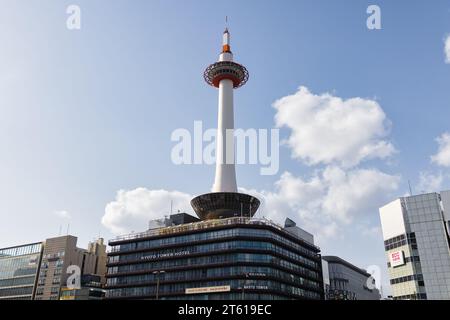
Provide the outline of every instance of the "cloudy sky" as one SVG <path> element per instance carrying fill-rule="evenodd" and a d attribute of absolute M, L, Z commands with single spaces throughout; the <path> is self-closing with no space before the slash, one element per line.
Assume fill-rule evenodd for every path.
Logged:
<path fill-rule="evenodd" d="M 109 239 L 120 233 L 146 230 L 147 220 L 169 214 L 171 201 L 174 209 L 192 213 L 189 203 L 191 197 L 209 191 L 213 181 L 214 165 L 175 165 L 171 160 L 171 133 L 180 127 L 193 131 L 194 121 L 202 119 L 204 128 L 216 127 L 217 91 L 203 83 L 202 72 L 206 66 L 217 59 L 226 14 L 228 15 L 235 59 L 246 66 L 250 73 L 249 84 L 235 92 L 235 123 L 238 128 L 280 128 L 280 170 L 276 175 L 262 176 L 258 165 L 240 165 L 236 168 L 240 189 L 259 195 L 263 203 L 258 214 L 280 222 L 288 216 L 314 235 L 324 254 L 338 255 L 360 266 L 380 265 L 385 273 L 385 262 L 377 207 L 409 192 L 408 180 L 414 193 L 450 189 L 450 1 L 374 1 L 264 1 L 227 1 L 227 5 L 205 1 L 122 1 L 2 0 L 0 15 L 0 160 L 0 247 L 41 240 L 67 231 L 78 236 L 81 246 L 99 235 Z M 81 30 L 68 30 L 66 8 L 74 3 L 81 8 Z M 381 30 L 367 30 L 368 4 L 378 4 L 381 9 Z"/>

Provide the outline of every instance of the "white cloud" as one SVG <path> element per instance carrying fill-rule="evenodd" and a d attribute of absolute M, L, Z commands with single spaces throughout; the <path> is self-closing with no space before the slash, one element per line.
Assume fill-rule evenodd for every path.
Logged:
<path fill-rule="evenodd" d="M 329 167 L 325 169 L 323 176 L 325 183 L 329 186 L 327 196 L 324 200 L 323 207 L 327 212 L 343 222 L 350 223 L 354 215 L 360 214 L 360 210 L 370 208 L 380 202 L 386 195 L 386 191 L 392 191 L 397 189 L 399 181 L 399 177 L 386 174 L 375 169 L 368 170 L 366 169 L 361 169 L 345 172 L 341 169 L 336 167 Z"/>
<path fill-rule="evenodd" d="M 58 211 L 54 211 L 54 214 L 61 218 L 66 219 L 71 219 L 71 216 L 68 211 L 64 210 L 56 210 Z"/>
<path fill-rule="evenodd" d="M 116 195 L 116 199 L 106 205 L 104 216 L 102 218 L 102 224 L 115 234 L 124 234 L 133 231 L 145 231 L 149 220 L 162 218 L 170 213 L 171 200 L 174 213 L 178 210 L 183 212 L 187 212 L 191 211 L 190 202 L 192 196 L 188 194 L 177 191 L 155 190 L 151 190 L 141 187 L 133 190 L 119 190 Z"/>
<path fill-rule="evenodd" d="M 450 34 L 449 34 L 444 41 L 445 45 L 444 49 L 445 57 L 445 62 L 448 64 L 450 64 Z"/>
<path fill-rule="evenodd" d="M 336 166 L 328 166 L 321 170 L 317 170 L 308 178 L 297 177 L 289 172 L 284 172 L 275 184 L 274 190 L 266 191 L 251 190 L 240 188 L 240 192 L 252 194 L 262 201 L 257 216 L 263 216 L 282 224 L 287 216 L 292 218 L 298 225 L 314 235 L 318 243 L 333 238 L 342 238 L 344 228 L 348 228 L 353 223 L 378 213 L 378 208 L 391 198 L 394 191 L 398 189 L 400 177 L 383 173 L 375 169 L 352 169 L 347 172 Z M 102 224 L 115 234 L 124 234 L 133 231 L 145 231 L 149 220 L 161 218 L 169 213 L 171 199 L 173 203 L 173 211 L 179 210 L 187 212 L 192 212 L 190 205 L 191 195 L 179 191 L 151 190 L 143 188 L 138 188 L 130 191 L 120 190 L 116 193 L 116 199 L 106 205 L 105 213 L 102 219 Z M 364 229 L 359 228 L 360 233 L 372 234 L 377 230 L 368 228 Z"/>
<path fill-rule="evenodd" d="M 376 239 L 382 239 L 382 230 L 380 226 L 374 226 L 362 225 L 358 227 L 358 228 L 362 235 L 375 238 Z"/>
<path fill-rule="evenodd" d="M 441 173 L 435 174 L 428 172 L 421 172 L 420 175 L 419 179 L 419 183 L 417 186 L 418 191 L 422 193 L 435 192 L 439 192 L 442 190 L 442 186 L 444 178 L 444 177 Z"/>
<path fill-rule="evenodd" d="M 378 208 L 392 197 L 392 193 L 398 189 L 401 177 L 384 173 L 374 169 L 354 169 L 347 172 L 336 166 L 329 166 L 324 169 L 316 171 L 309 179 L 293 176 L 290 172 L 285 172 L 276 183 L 275 191 L 267 191 L 243 190 L 252 194 L 263 200 L 259 214 L 280 223 L 284 221 L 285 217 L 290 217 L 301 227 L 317 236 L 319 240 L 339 236 L 340 229 L 359 219 L 364 219 L 368 216 L 378 214 Z"/>
<path fill-rule="evenodd" d="M 440 137 L 436 138 L 437 143 L 438 141 L 439 148 L 437 154 L 431 156 L 431 161 L 436 164 L 442 166 L 446 167 L 450 167 L 450 133 L 446 132 L 447 133 L 443 133 Z"/>
<path fill-rule="evenodd" d="M 345 167 L 354 167 L 364 160 L 376 158 L 384 159 L 392 155 L 396 150 L 390 142 L 382 139 L 388 135 L 390 123 L 379 104 L 375 101 L 357 97 L 346 100 L 327 93 L 316 95 L 310 92 L 307 88 L 302 86 L 295 94 L 284 97 L 276 101 L 273 105 L 276 110 L 275 121 L 277 126 L 291 128 L 291 133 L 287 142 L 292 151 L 293 157 L 303 161 L 310 165 L 337 163 Z"/>

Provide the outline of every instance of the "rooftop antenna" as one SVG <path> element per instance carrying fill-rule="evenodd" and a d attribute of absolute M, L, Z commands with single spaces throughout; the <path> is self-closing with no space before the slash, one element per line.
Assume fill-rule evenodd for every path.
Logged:
<path fill-rule="evenodd" d="M 412 190 L 411 184 L 409 179 L 408 181 L 409 190 L 410 192 L 410 196 L 412 196 L 413 195 Z"/>
<path fill-rule="evenodd" d="M 170 215 L 172 215 L 173 205 L 173 201 L 171 198 L 170 205 Z"/>
<path fill-rule="evenodd" d="M 68 222 L 66 233 L 66 235 L 69 235 L 70 222 L 69 224 Z"/>
<path fill-rule="evenodd" d="M 225 31 L 228 31 L 228 16 L 225 16 Z"/>

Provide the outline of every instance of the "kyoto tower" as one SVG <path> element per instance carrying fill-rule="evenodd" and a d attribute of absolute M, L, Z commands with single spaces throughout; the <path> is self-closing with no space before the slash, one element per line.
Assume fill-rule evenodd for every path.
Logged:
<path fill-rule="evenodd" d="M 201 220 L 224 218 L 237 216 L 252 217 L 258 209 L 260 202 L 257 198 L 247 194 L 239 193 L 236 181 L 234 147 L 234 94 L 233 90 L 245 85 L 249 76 L 247 69 L 243 66 L 233 61 L 233 55 L 231 51 L 229 30 L 225 29 L 223 36 L 222 50 L 219 56 L 219 60 L 207 67 L 204 73 L 204 78 L 207 83 L 212 86 L 218 88 L 219 92 L 218 99 L 218 121 L 216 145 L 216 167 L 214 184 L 211 193 L 198 196 L 191 200 L 191 205 Z"/>

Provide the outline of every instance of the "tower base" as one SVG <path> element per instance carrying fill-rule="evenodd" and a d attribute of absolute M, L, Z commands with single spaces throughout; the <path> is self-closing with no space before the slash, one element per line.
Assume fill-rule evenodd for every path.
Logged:
<path fill-rule="evenodd" d="M 213 193 L 209 193 L 198 196 L 191 200 L 191 205 L 199 218 L 203 220 L 227 218 L 239 216 L 249 217 L 253 217 L 260 205 L 260 201 L 256 198 L 248 194 L 227 192 L 217 192 Z"/>

